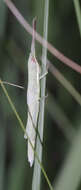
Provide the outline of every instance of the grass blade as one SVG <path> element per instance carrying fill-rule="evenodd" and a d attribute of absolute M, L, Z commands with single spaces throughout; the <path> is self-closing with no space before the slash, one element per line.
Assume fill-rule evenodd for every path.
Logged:
<path fill-rule="evenodd" d="M 81 11 L 80 4 L 79 0 L 73 0 L 74 4 L 75 11 L 78 25 L 79 30 L 80 34 L 80 38 L 81 36 Z"/>
<path fill-rule="evenodd" d="M 45 102 L 45 98 L 41 98 L 44 97 L 45 97 L 45 91 L 46 81 L 46 77 L 43 77 L 41 80 L 41 84 L 40 89 L 41 87 L 41 93 L 40 108 L 39 116 L 38 127 L 38 131 L 40 135 L 42 141 L 43 141 L 43 137 L 44 123 L 44 110 Z M 37 190 L 35 189 L 39 190 L 38 189 L 40 190 L 41 174 L 41 169 L 39 164 L 38 163 L 36 157 L 35 159 L 34 171 L 33 175 L 32 190 Z M 45 0 L 45 10 L 44 15 L 45 13 L 44 18 L 44 37 L 47 42 L 48 25 L 48 21 L 49 9 L 49 0 Z M 43 47 L 42 54 L 42 70 L 41 74 L 42 76 L 45 72 L 46 74 L 46 70 L 47 54 L 47 49 Z M 42 160 L 42 147 L 39 140 L 38 136 L 37 135 L 36 147 L 36 151 L 39 156 L 40 160 L 41 162 Z"/>
<path fill-rule="evenodd" d="M 53 190 L 53 188 L 47 175 L 41 162 L 39 159 L 38 155 L 34 149 L 29 137 L 30 136 L 28 136 L 23 123 L 18 113 L 17 112 L 15 107 L 10 97 L 9 96 L 7 91 L 2 81 L 1 80 L 0 78 L 0 83 L 5 95 L 6 95 L 6 96 L 11 107 L 16 117 L 19 122 L 21 128 L 25 134 L 26 134 L 29 141 L 34 152 L 38 162 L 40 166 L 46 180 L 50 189 L 51 190 Z"/>

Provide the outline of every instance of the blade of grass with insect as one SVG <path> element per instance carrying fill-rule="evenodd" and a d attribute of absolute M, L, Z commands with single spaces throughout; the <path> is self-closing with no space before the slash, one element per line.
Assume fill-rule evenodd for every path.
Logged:
<path fill-rule="evenodd" d="M 36 22 L 36 18 L 34 18 L 33 21 L 33 36 L 31 46 L 31 50 L 29 55 L 27 67 L 28 67 L 28 79 L 27 96 L 27 104 L 28 106 L 32 117 L 32 120 L 31 121 L 31 118 L 29 112 L 28 113 L 26 128 L 27 133 L 30 138 L 33 145 L 35 148 L 36 138 L 36 132 L 33 127 L 33 124 L 34 123 L 34 125 L 37 129 L 37 121 L 39 113 L 39 104 L 40 90 L 40 86 L 39 73 L 40 75 L 39 69 L 40 71 L 39 66 L 39 64 L 36 58 L 35 53 L 35 38 Z M 30 166 L 31 168 L 34 162 L 34 153 L 30 144 L 28 140 L 28 144 L 27 157 L 30 164 Z M 27 137 L 28 136 L 24 135 L 24 138 L 27 139 Z M 32 121 L 33 119 L 33 122 L 32 124 Z"/>
<path fill-rule="evenodd" d="M 73 0 L 75 10 L 77 21 L 80 34 L 80 38 L 81 36 L 81 11 L 80 4 L 79 0 Z"/>
<path fill-rule="evenodd" d="M 50 115 L 51 113 L 52 118 L 54 118 L 59 125 L 59 123 L 62 124 L 61 126 L 59 126 L 68 140 L 71 141 L 72 141 L 73 138 L 70 138 L 74 136 L 73 134 L 74 134 L 71 124 L 67 121 L 67 117 L 66 119 L 65 116 L 63 118 L 63 114 L 62 109 L 61 111 L 59 107 L 58 109 L 58 106 L 55 102 L 55 100 L 51 102 L 52 96 L 50 94 L 51 98 L 48 98 L 50 97 L 47 98 L 51 100 L 47 102 L 49 103 L 45 106 L 49 109 L 47 109 L 49 113 Z M 28 109 L 29 113 L 33 124 L 33 126 L 36 131 L 36 133 L 38 133 L 39 138 L 42 145 L 43 147 L 43 143 L 42 142 L 39 134 L 36 127 L 34 125 L 31 114 L 29 108 Z M 14 84 L 14 86 L 16 85 L 16 87 L 23 88 L 21 89 L 25 90 L 24 87 L 17 85 L 12 83 L 6 82 L 8 81 L 3 81 L 4 84 L 6 84 L 6 83 L 13 86 Z M 73 94 L 74 92 L 70 87 L 70 85 L 65 85 L 64 87 L 70 92 Z M 69 131 L 69 128 L 67 127 L 62 128 L 63 125 L 64 123 L 64 126 L 71 126 L 71 128 Z M 51 61 L 47 60 L 48 67 L 50 67 L 50 62 Z M 63 80 L 61 81 L 65 80 L 67 81 L 63 75 Z M 50 105 L 50 102 L 52 106 L 53 103 L 55 105 L 52 107 Z M 54 108 L 52 112 L 52 109 L 54 106 L 55 110 Z M 61 79 L 61 77 L 59 81 L 60 83 Z M 70 84 L 69 80 L 68 83 L 69 84 Z M 73 95 L 74 97 L 77 95 Z M 56 69 L 55 65 L 54 68 Z M 60 73 L 62 76 L 63 74 Z M 51 72 L 51 71 L 49 68 L 50 72 Z M 58 74 L 59 75 L 59 71 Z M 69 87 L 69 91 L 68 89 Z M 70 133 L 68 132 L 70 131 Z M 41 61 L 41 58 L 40 59 Z M 49 92 L 48 93 L 49 95 Z"/>
<path fill-rule="evenodd" d="M 43 137 L 44 125 L 44 110 L 45 102 L 45 98 L 41 98 L 44 97 L 45 97 L 45 92 L 46 80 L 46 76 L 44 76 L 41 80 L 40 86 L 41 90 L 40 88 L 41 92 L 40 101 L 40 110 L 39 114 L 38 127 L 38 131 L 40 135 L 42 141 L 43 141 Z M 38 163 L 36 157 L 35 159 L 34 171 L 33 175 L 32 190 L 40 189 L 38 190 L 40 190 L 41 178 L 41 169 L 39 164 Z M 44 37 L 47 42 L 48 27 L 48 23 L 49 9 L 49 0 L 45 0 L 44 16 Z M 45 47 L 43 47 L 42 52 L 42 59 L 41 74 L 42 76 L 45 72 L 46 74 L 47 69 L 46 71 L 47 50 Z M 36 147 L 36 151 L 39 156 L 39 157 L 42 163 L 42 147 L 38 137 L 37 135 Z"/>
<path fill-rule="evenodd" d="M 26 132 L 24 125 L 17 111 L 16 110 L 16 109 L 9 95 L 8 94 L 8 93 L 1 79 L 0 78 L 0 83 L 5 95 L 6 95 L 6 96 L 11 107 L 16 117 L 19 122 L 20 126 L 24 133 L 26 133 L 28 139 L 34 152 L 37 159 L 41 168 L 42 172 L 43 173 L 46 180 L 50 189 L 51 190 L 53 190 L 53 188 L 47 175 L 41 162 L 39 159 L 38 155 L 34 149 L 32 144 L 27 133 Z"/>

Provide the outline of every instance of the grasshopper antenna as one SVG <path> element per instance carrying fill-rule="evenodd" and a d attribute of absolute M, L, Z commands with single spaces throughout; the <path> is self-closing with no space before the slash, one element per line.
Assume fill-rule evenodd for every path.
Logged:
<path fill-rule="evenodd" d="M 35 55 L 35 38 L 36 26 L 36 19 L 37 21 L 36 16 L 33 20 L 32 26 L 33 24 L 32 28 L 33 26 L 33 34 L 32 38 L 31 51 L 32 55 Z"/>

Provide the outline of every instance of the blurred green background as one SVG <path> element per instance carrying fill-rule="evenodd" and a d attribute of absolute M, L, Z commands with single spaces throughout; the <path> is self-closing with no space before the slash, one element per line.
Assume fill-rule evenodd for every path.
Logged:
<path fill-rule="evenodd" d="M 52 184 L 54 182 L 55 189 L 62 190 L 76 190 L 81 189 L 81 184 L 80 186 L 81 178 L 81 139 L 81 107 L 67 91 L 55 78 L 51 73 L 48 73 L 47 78 L 46 88 L 46 92 L 49 96 L 46 98 L 45 115 L 44 138 L 43 145 L 44 143 L 43 156 L 43 164 L 50 180 Z M 18 22 L 2 0 L 0 0 L 0 78 L 3 80 L 24 86 L 25 90 L 20 89 L 6 85 L 8 92 L 14 103 L 17 110 L 23 121 L 26 127 L 27 113 L 26 99 L 27 79 L 27 62 L 30 51 L 31 43 L 31 37 Z M 24 135 L 14 114 L 7 100 L 1 87 L 0 88 L 0 190 L 21 190 L 25 189 L 30 190 L 32 181 L 33 169 L 29 167 L 29 164 L 27 160 L 27 152 L 26 143 L 24 139 Z M 78 27 L 74 5 L 73 1 L 67 0 L 51 0 L 49 3 L 49 16 L 48 37 L 48 41 L 68 57 L 75 61 L 81 65 L 81 52 L 80 33 Z M 44 0 L 13 0 L 14 5 L 15 5 L 24 17 L 31 25 L 32 21 L 35 16 L 37 17 L 37 32 L 43 36 L 44 7 Z M 81 94 L 81 75 L 69 68 L 59 61 L 52 55 L 48 51 L 48 58 L 58 69 L 71 83 L 76 89 Z M 41 66 L 40 56 L 42 52 L 42 47 L 36 41 L 36 54 L 37 58 Z M 42 184 L 41 189 L 48 189 L 48 186 L 43 176 L 42 177 Z"/>

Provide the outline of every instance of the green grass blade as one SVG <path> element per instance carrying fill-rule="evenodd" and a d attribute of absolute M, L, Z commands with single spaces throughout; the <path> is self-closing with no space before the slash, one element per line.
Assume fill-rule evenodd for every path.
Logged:
<path fill-rule="evenodd" d="M 22 129 L 24 133 L 26 133 L 28 139 L 34 152 L 38 162 L 42 171 L 47 182 L 50 189 L 51 190 L 53 190 L 53 188 L 47 175 L 41 162 L 36 151 L 34 149 L 30 139 L 29 136 L 28 136 L 23 123 L 18 113 L 17 112 L 15 107 L 10 97 L 9 96 L 7 91 L 2 81 L 1 80 L 0 78 L 0 83 L 3 90 L 8 100 L 9 104 L 10 104 L 13 111 L 16 117 L 19 122 L 20 126 Z"/>
<path fill-rule="evenodd" d="M 42 141 L 43 141 L 43 137 L 44 123 L 44 110 L 45 102 L 45 98 L 41 98 L 44 97 L 45 97 L 45 91 L 46 81 L 46 77 L 45 77 L 41 79 L 41 86 L 40 84 L 41 92 L 40 108 L 39 116 L 38 127 L 38 131 L 40 135 Z M 41 176 L 41 169 L 39 164 L 38 163 L 36 157 L 35 160 L 34 171 L 33 175 L 32 188 L 32 190 L 40 190 Z M 44 37 L 47 42 L 48 25 L 48 21 L 49 9 L 49 0 L 45 0 L 45 4 L 44 17 Z M 41 74 L 42 76 L 45 72 L 46 73 L 47 52 L 47 49 L 43 47 L 42 52 L 42 70 Z M 41 163 L 42 161 L 42 147 L 39 140 L 38 136 L 37 135 L 36 147 L 36 151 L 39 156 Z"/>
<path fill-rule="evenodd" d="M 75 11 L 78 25 L 79 30 L 80 34 L 80 38 L 81 36 L 81 10 L 79 0 L 73 0 L 74 4 Z"/>

